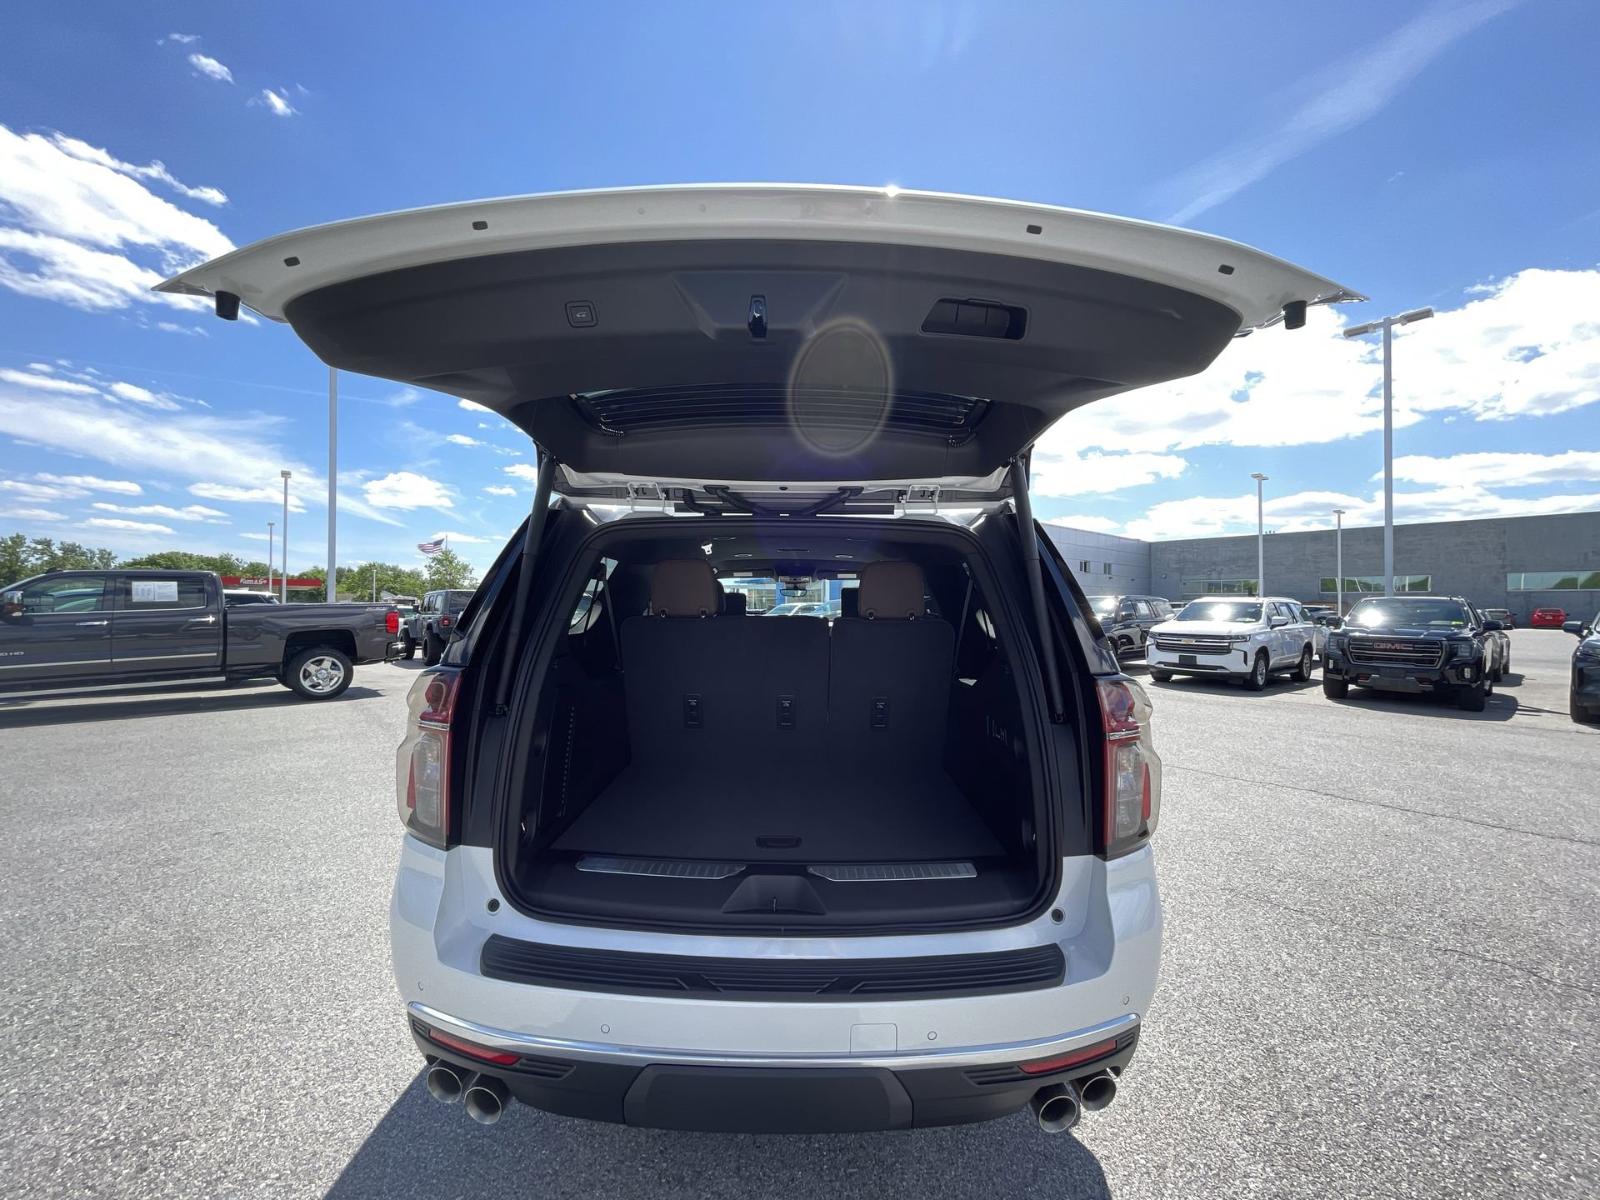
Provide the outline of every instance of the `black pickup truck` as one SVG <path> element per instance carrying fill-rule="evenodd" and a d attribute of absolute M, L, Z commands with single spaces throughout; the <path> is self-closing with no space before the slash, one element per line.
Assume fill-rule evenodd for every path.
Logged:
<path fill-rule="evenodd" d="M 350 685 L 354 664 L 395 659 L 399 653 L 398 614 L 390 607 L 353 604 L 277 604 L 227 605 L 218 575 L 204 572 L 145 570 L 55 571 L 0 588 L 0 692 L 223 676 L 230 679 L 273 678 L 306 699 L 336 698 Z"/>
<path fill-rule="evenodd" d="M 1343 621 L 1334 623 L 1326 639 L 1323 673 L 1323 694 L 1333 699 L 1344 699 L 1351 684 L 1380 690 L 1449 695 L 1465 710 L 1483 712 L 1494 684 L 1509 668 L 1509 644 L 1500 622 L 1487 618 L 1468 601 L 1460 597 L 1410 595 L 1367 598 L 1357 603 Z"/>

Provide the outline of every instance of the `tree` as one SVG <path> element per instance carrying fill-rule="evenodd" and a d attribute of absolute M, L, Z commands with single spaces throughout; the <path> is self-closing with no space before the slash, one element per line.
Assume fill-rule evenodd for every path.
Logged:
<path fill-rule="evenodd" d="M 348 599 L 372 600 L 375 580 L 377 596 L 381 599 L 384 593 L 419 597 L 429 586 L 427 580 L 421 571 L 383 562 L 368 562 L 339 568 L 339 593 Z"/>
<path fill-rule="evenodd" d="M 177 550 L 166 550 L 126 560 L 120 565 L 131 569 L 146 568 L 169 570 L 212 571 L 222 575 L 238 576 L 243 573 L 244 561 L 231 554 L 207 555 Z"/>
<path fill-rule="evenodd" d="M 425 570 L 426 590 L 453 589 L 465 589 L 475 586 L 476 578 L 473 567 L 447 547 L 428 559 Z"/>
<path fill-rule="evenodd" d="M 116 555 L 109 549 L 87 547 L 74 542 L 57 543 L 49 537 L 28 538 L 25 534 L 15 533 L 0 540 L 0 583 L 16 582 L 33 575 L 60 570 L 107 570 L 116 565 Z"/>
<path fill-rule="evenodd" d="M 0 540 L 0 583 L 11 583 L 26 577 L 31 573 L 28 569 L 28 540 L 26 534 L 15 533 Z"/>

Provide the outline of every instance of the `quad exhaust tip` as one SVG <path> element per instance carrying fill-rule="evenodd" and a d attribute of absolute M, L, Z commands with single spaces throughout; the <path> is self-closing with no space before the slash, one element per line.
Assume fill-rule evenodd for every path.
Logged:
<path fill-rule="evenodd" d="M 1099 1111 L 1110 1105 L 1115 1098 L 1118 1088 L 1116 1077 L 1108 1070 L 1079 1082 L 1078 1087 L 1080 1106 L 1085 1111 Z"/>
<path fill-rule="evenodd" d="M 1042 1131 L 1049 1133 L 1059 1133 L 1069 1131 L 1078 1123 L 1081 1113 L 1079 1098 L 1072 1088 L 1062 1083 L 1038 1090 L 1030 1099 L 1030 1106 Z"/>
<path fill-rule="evenodd" d="M 465 1092 L 465 1109 L 471 1119 L 486 1126 L 493 1125 L 500 1119 L 509 1103 L 509 1092 L 504 1082 L 492 1076 L 480 1075 Z"/>

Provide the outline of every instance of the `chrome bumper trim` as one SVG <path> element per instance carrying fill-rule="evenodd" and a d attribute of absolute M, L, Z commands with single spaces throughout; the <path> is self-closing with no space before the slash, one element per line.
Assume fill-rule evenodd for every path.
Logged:
<path fill-rule="evenodd" d="M 894 1054 L 761 1055 L 629 1046 L 562 1039 L 497 1029 L 446 1014 L 414 1001 L 407 1003 L 407 1013 L 421 1023 L 487 1046 L 533 1055 L 550 1054 L 583 1060 L 631 1064 L 641 1063 L 771 1067 L 871 1067 L 905 1069 L 920 1067 L 973 1066 L 1010 1062 L 1062 1053 L 1127 1032 L 1140 1024 L 1139 1014 L 1131 1013 L 1091 1027 L 1031 1041 L 963 1047 L 949 1047 Z"/>

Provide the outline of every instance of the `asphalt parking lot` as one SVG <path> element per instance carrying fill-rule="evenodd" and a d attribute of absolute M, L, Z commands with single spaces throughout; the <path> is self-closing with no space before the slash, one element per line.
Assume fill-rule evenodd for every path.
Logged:
<path fill-rule="evenodd" d="M 1277 682 L 1260 695 L 1208 680 L 1151 684 L 1167 781 L 1158 851 L 1168 928 L 1162 988 L 1117 1102 L 1064 1137 L 1040 1134 L 1026 1113 L 990 1125 L 846 1138 L 686 1135 L 585 1124 L 517 1108 L 490 1130 L 428 1100 L 388 973 L 387 899 L 398 846 L 392 767 L 414 664 L 362 668 L 341 701 L 307 706 L 277 686 L 180 686 L 135 694 L 0 702 L 0 812 L 8 844 L 0 910 L 0 1002 L 10 1060 L 0 1088 L 0 1193 L 21 1196 L 974 1196 L 1574 1196 L 1600 1195 L 1600 954 L 1600 730 L 1569 721 L 1564 678 L 1573 639 L 1557 631 L 1515 631 L 1512 674 L 1481 715 L 1420 698 L 1325 700 L 1319 686 Z"/>

